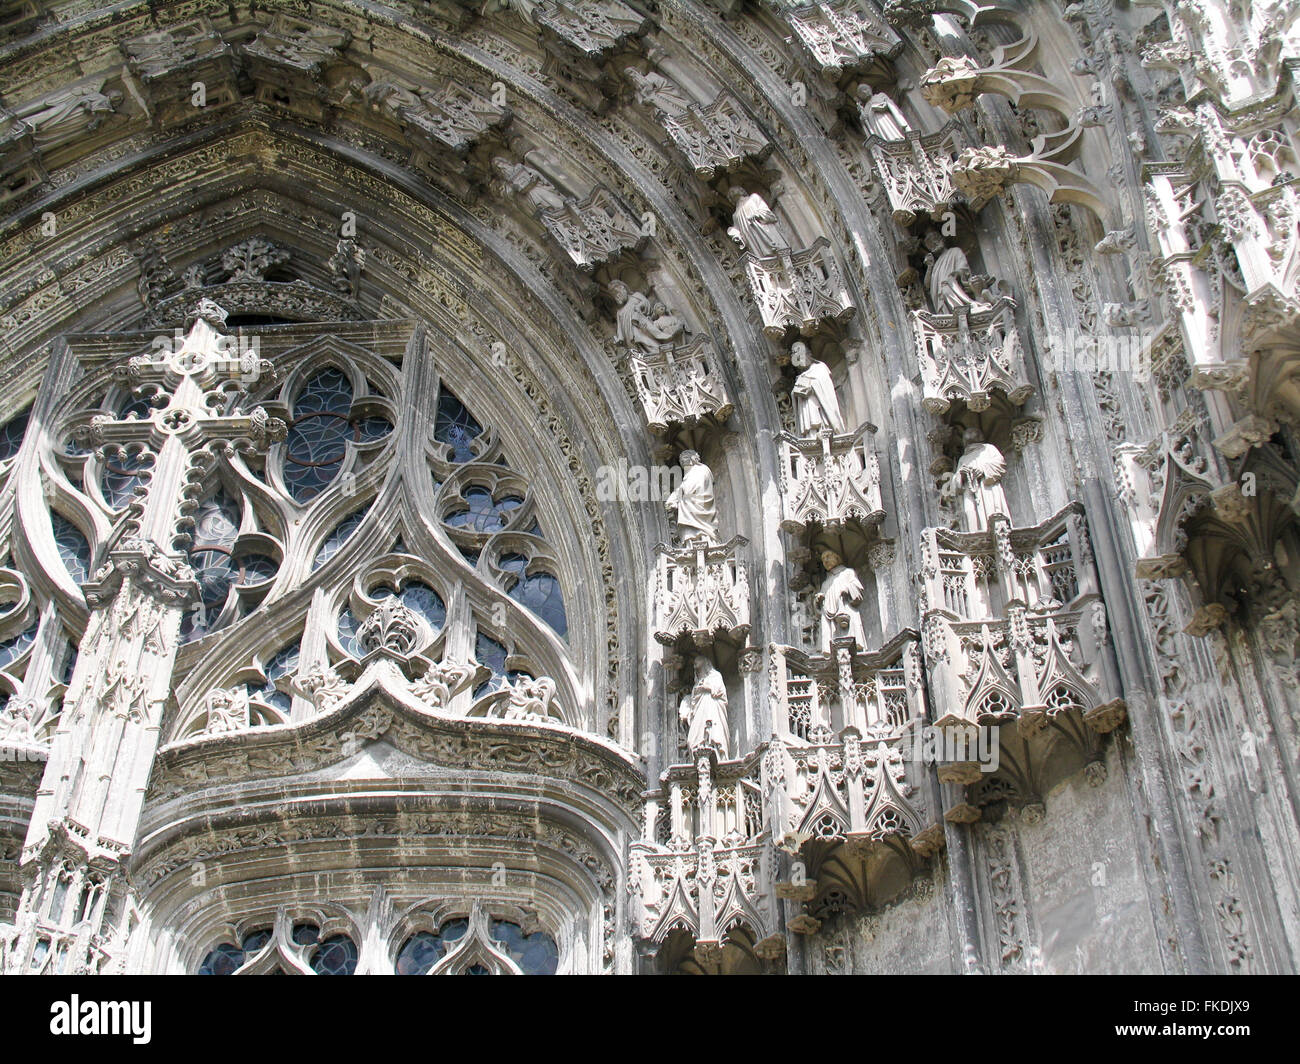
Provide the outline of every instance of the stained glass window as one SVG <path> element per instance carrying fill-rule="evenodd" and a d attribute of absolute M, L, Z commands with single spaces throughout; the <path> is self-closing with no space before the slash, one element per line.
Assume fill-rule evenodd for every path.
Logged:
<path fill-rule="evenodd" d="M 450 446 L 450 457 L 453 462 L 460 463 L 471 461 L 475 455 L 469 443 L 483 432 L 482 428 L 457 397 L 444 387 L 439 392 L 433 439 Z"/>
<path fill-rule="evenodd" d="M 22 444 L 28 425 L 30 417 L 30 407 L 0 427 L 0 462 L 7 461 L 16 456 Z"/>
<path fill-rule="evenodd" d="M 39 623 L 33 623 L 29 628 L 0 644 L 0 669 L 6 668 L 19 658 L 35 640 L 39 627 Z"/>
<path fill-rule="evenodd" d="M 310 966 L 318 975 L 352 975 L 356 970 L 358 959 L 358 950 L 352 939 L 345 935 L 334 935 L 320 941 L 318 949 L 314 952 L 310 961 Z"/>
<path fill-rule="evenodd" d="M 470 487 L 465 490 L 462 496 L 467 505 L 466 509 L 453 511 L 446 516 L 445 520 L 448 525 L 468 528 L 481 533 L 494 532 L 504 527 L 508 519 L 508 513 L 522 505 L 524 500 L 520 496 L 508 495 L 494 501 L 492 494 L 483 487 Z"/>
<path fill-rule="evenodd" d="M 540 930 L 526 936 L 519 925 L 505 920 L 492 920 L 490 927 L 490 936 L 494 944 L 517 964 L 525 975 L 554 975 L 558 966 L 558 947 L 550 936 Z M 396 970 L 399 975 L 425 975 L 451 951 L 468 930 L 468 921 L 462 917 L 448 922 L 436 933 L 425 931 L 414 934 L 404 943 L 397 957 Z M 467 968 L 465 974 L 491 974 L 487 968 L 477 965 Z"/>
<path fill-rule="evenodd" d="M 61 558 L 76 583 L 81 584 L 90 576 L 90 547 L 86 538 L 77 527 L 58 513 L 52 513 L 51 518 L 55 540 Z"/>
<path fill-rule="evenodd" d="M 357 636 L 358 621 L 349 606 L 344 606 L 339 615 L 337 625 L 340 644 L 345 652 L 353 657 L 361 657 L 361 648 Z"/>
<path fill-rule="evenodd" d="M 294 925 L 292 936 L 294 942 L 300 945 L 315 944 L 319 939 L 319 929 L 316 925 L 308 923 L 302 923 Z"/>
<path fill-rule="evenodd" d="M 300 503 L 307 502 L 319 495 L 337 476 L 347 452 L 347 442 L 366 443 L 381 439 L 392 431 L 392 424 L 384 417 L 369 414 L 349 421 L 354 395 L 351 383 L 341 370 L 332 367 L 319 372 L 309 379 L 294 401 L 292 423 L 285 444 L 284 478 L 291 495 Z"/>
<path fill-rule="evenodd" d="M 223 943 L 212 950 L 206 955 L 198 970 L 198 975 L 231 975 L 242 965 L 244 958 L 244 952 L 238 947 L 229 943 Z"/>
<path fill-rule="evenodd" d="M 558 966 L 558 949 L 554 940 L 541 930 L 526 936 L 519 925 L 503 920 L 493 920 L 491 924 L 491 937 L 520 968 L 526 975 L 554 975 Z"/>
<path fill-rule="evenodd" d="M 240 570 L 230 555 L 240 526 L 240 504 L 220 489 L 216 494 L 198 508 L 188 558 L 200 587 L 200 602 L 183 617 L 181 631 L 182 641 L 187 642 L 200 637 L 222 625 L 221 615 L 230 596 L 231 587 L 240 580 Z"/>
<path fill-rule="evenodd" d="M 153 456 L 145 452 L 115 454 L 106 458 L 101 479 L 105 502 L 113 509 L 121 509 L 129 504 L 135 496 L 136 488 L 145 483 L 149 470 L 153 464 Z"/>
<path fill-rule="evenodd" d="M 249 697 L 263 702 L 287 714 L 292 706 L 292 696 L 278 689 L 276 681 L 294 673 L 298 667 L 300 652 L 300 644 L 296 641 L 279 651 L 266 662 L 263 670 L 266 676 L 266 682 L 259 688 L 249 688 Z"/>
<path fill-rule="evenodd" d="M 446 619 L 446 609 L 444 601 L 434 589 L 419 581 L 411 581 L 404 587 L 399 596 L 403 604 L 423 617 L 435 632 L 440 631 Z M 376 588 L 373 593 L 375 598 L 389 597 L 393 593 L 387 588 Z"/>
<path fill-rule="evenodd" d="M 515 580 L 507 592 L 510 597 L 536 614 L 562 636 L 567 635 L 567 622 L 562 592 L 558 580 L 546 571 L 527 572 L 528 559 L 520 554 L 511 553 L 501 556 L 498 564 L 502 569 L 515 574 Z"/>
<path fill-rule="evenodd" d="M 363 509 L 355 512 L 340 522 L 326 537 L 313 560 L 313 570 L 320 568 L 341 548 L 344 543 L 362 522 L 366 515 L 367 510 Z"/>
<path fill-rule="evenodd" d="M 353 390 L 347 376 L 335 367 L 317 373 L 308 380 L 293 403 L 294 418 L 286 440 L 284 475 L 291 494 L 298 502 L 305 502 L 317 496 L 335 477 L 345 456 L 348 433 L 347 416 L 352 404 Z"/>

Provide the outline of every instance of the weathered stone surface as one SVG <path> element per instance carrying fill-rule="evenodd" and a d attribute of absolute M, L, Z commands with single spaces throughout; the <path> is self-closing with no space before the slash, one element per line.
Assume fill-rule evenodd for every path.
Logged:
<path fill-rule="evenodd" d="M 1300 249 L 1294 90 L 1300 10 L 1268 0 L 1011 5 L 980 1 L 466 0 L 409 5 L 115 5 L 33 0 L 0 14 L 0 971 L 297 973 L 467 972 L 1292 973 L 1298 971 L 1295 760 L 1300 749 Z"/>

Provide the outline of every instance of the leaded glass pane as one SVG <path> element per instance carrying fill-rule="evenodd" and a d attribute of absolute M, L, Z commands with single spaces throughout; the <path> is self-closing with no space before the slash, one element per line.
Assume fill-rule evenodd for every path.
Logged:
<path fill-rule="evenodd" d="M 510 597 L 536 614 L 562 636 L 567 635 L 567 623 L 562 592 L 557 579 L 546 571 L 527 573 L 528 559 L 520 554 L 503 554 L 498 564 L 505 571 L 516 574 L 516 579 L 507 592 Z"/>
<path fill-rule="evenodd" d="M 447 524 L 457 527 L 463 527 L 481 533 L 495 532 L 506 526 L 509 512 L 523 504 L 524 499 L 510 494 L 496 501 L 485 488 L 471 487 L 462 494 L 468 508 L 449 513 L 445 519 Z"/>
<path fill-rule="evenodd" d="M 318 975 L 352 975 L 357 967 L 358 953 L 355 943 L 347 935 L 335 935 L 321 941 L 310 962 L 312 968 Z"/>
<path fill-rule="evenodd" d="M 6 461 L 16 456 L 22 444 L 28 426 L 30 415 L 30 407 L 0 427 L 0 461 Z"/>
<path fill-rule="evenodd" d="M 366 515 L 367 510 L 358 510 L 343 520 L 329 533 L 319 549 L 313 561 L 313 570 L 321 567 L 337 552 L 352 533 L 362 522 Z"/>
<path fill-rule="evenodd" d="M 39 627 L 39 623 L 33 623 L 29 628 L 0 644 L 0 669 L 6 668 L 19 658 L 35 640 Z"/>
<path fill-rule="evenodd" d="M 103 492 L 106 503 L 113 509 L 120 509 L 128 505 L 136 494 L 136 489 L 146 481 L 147 474 L 153 463 L 153 456 L 146 453 L 113 455 L 105 460 L 102 478 Z"/>
<path fill-rule="evenodd" d="M 450 391 L 441 388 L 439 395 L 434 431 L 434 440 L 449 445 L 451 460 L 457 463 L 469 462 L 475 457 L 470 445 L 472 440 L 482 434 L 482 428 L 470 413 Z"/>
<path fill-rule="evenodd" d="M 81 584 L 88 578 L 90 571 L 90 547 L 86 538 L 78 528 L 60 514 L 54 512 L 51 517 L 54 536 L 61 559 L 76 583 Z"/>
<path fill-rule="evenodd" d="M 353 391 L 347 376 L 337 369 L 331 368 L 317 373 L 304 386 L 293 405 L 293 421 L 285 442 L 284 478 L 292 497 L 301 504 L 318 496 L 336 477 L 346 453 L 347 441 L 352 434 L 347 418 L 353 399 Z"/>
<path fill-rule="evenodd" d="M 228 943 L 223 943 L 212 950 L 206 955 L 198 970 L 198 975 L 231 975 L 242 965 L 244 958 L 244 953 L 239 947 Z"/>

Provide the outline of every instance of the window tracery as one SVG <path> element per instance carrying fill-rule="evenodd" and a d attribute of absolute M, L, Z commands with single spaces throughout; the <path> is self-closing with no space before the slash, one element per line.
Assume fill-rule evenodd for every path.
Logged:
<path fill-rule="evenodd" d="M 380 955 L 393 958 L 390 972 L 400 975 L 554 975 L 560 964 L 560 950 L 553 935 L 537 927 L 528 928 L 511 919 L 491 916 L 481 902 L 476 901 L 466 915 L 436 918 L 434 925 L 428 916 L 416 914 L 415 923 L 427 926 L 408 934 L 389 932 L 390 945 Z M 296 974 L 355 975 L 361 964 L 360 929 L 342 929 L 339 919 L 290 919 L 287 910 L 281 910 L 271 926 L 256 926 L 235 940 L 221 941 L 211 947 L 196 968 L 196 975 Z M 376 975 L 385 962 L 376 959 L 366 971 Z"/>
<path fill-rule="evenodd" d="M 259 928 L 245 934 L 239 945 L 229 942 L 219 943 L 208 952 L 195 973 L 201 975 L 253 975 L 257 974 L 350 975 L 356 973 L 359 957 L 358 947 L 351 935 L 344 933 L 331 933 L 322 938 L 318 924 L 305 921 L 289 924 L 282 919 L 270 928 Z"/>

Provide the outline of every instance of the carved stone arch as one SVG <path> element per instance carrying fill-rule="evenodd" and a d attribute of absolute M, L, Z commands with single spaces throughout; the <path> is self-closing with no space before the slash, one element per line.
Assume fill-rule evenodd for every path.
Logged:
<path fill-rule="evenodd" d="M 487 914 L 480 900 L 476 899 L 470 911 L 467 932 L 427 974 L 432 975 L 445 975 L 468 974 L 478 968 L 492 974 L 523 974 L 518 965 L 491 939 Z"/>
<path fill-rule="evenodd" d="M 1055 716 L 1069 705 L 1084 713 L 1093 708 L 1100 702 L 1095 689 L 1079 671 L 1062 647 L 1056 623 L 1048 620 L 1048 643 L 1037 679 L 1039 694 L 1042 703 L 1048 707 L 1048 716 Z M 1057 694 L 1058 690 L 1066 692 L 1069 702 L 1063 701 Z"/>
<path fill-rule="evenodd" d="M 850 822 L 849 812 L 838 793 L 838 789 L 830 777 L 830 768 L 823 763 L 819 768 L 817 781 L 813 788 L 814 794 L 798 830 L 802 836 L 818 839 L 829 839 L 843 836 L 848 831 Z"/>
<path fill-rule="evenodd" d="M 684 933 L 693 936 L 697 933 L 699 926 L 699 915 L 687 881 L 687 876 L 683 870 L 675 876 L 666 902 L 662 908 L 661 915 L 647 937 L 652 942 L 663 944 L 675 935 Z"/>
<path fill-rule="evenodd" d="M 993 643 L 993 637 L 987 625 L 983 628 L 981 656 L 978 670 L 971 683 L 963 714 L 965 720 L 975 723 L 983 723 L 991 720 L 998 722 L 1014 714 L 1021 703 L 1022 697 L 1019 686 L 1006 670 Z"/>
<path fill-rule="evenodd" d="M 889 767 L 885 752 L 881 748 L 871 773 L 870 797 L 864 816 L 865 831 L 874 839 L 879 841 L 892 836 L 911 839 L 920 834 L 924 826 L 914 806 L 904 794 Z"/>
<path fill-rule="evenodd" d="M 715 908 L 715 933 L 719 941 L 725 945 L 734 942 L 741 943 L 745 947 L 749 947 L 762 936 L 761 929 L 767 926 L 767 922 L 755 908 L 738 881 L 738 871 L 732 871 L 727 877 L 727 885 Z"/>

